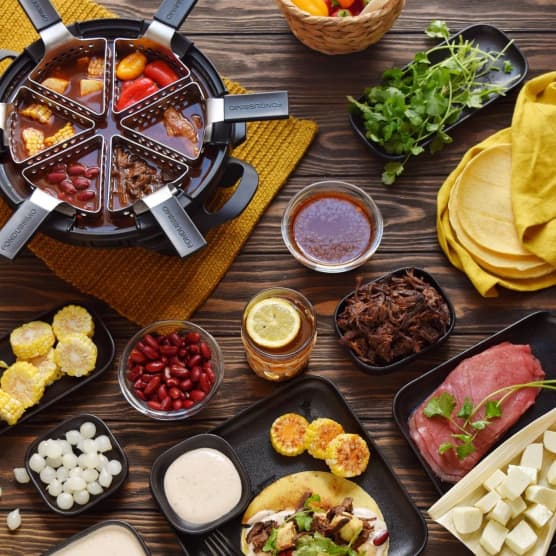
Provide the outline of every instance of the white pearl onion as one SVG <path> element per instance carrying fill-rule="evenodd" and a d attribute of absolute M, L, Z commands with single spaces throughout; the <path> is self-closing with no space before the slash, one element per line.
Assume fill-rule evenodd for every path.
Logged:
<path fill-rule="evenodd" d="M 76 467 L 69 470 L 69 477 L 82 477 L 83 475 L 83 469 L 80 467 Z"/>
<path fill-rule="evenodd" d="M 21 517 L 19 509 L 15 509 L 7 514 L 7 525 L 9 530 L 14 530 L 20 527 L 21 523 Z"/>
<path fill-rule="evenodd" d="M 74 493 L 73 496 L 75 502 L 80 505 L 84 505 L 88 503 L 90 499 L 90 494 L 87 490 L 83 489 L 85 490 L 81 490 Z"/>
<path fill-rule="evenodd" d="M 107 488 L 111 485 L 112 481 L 112 475 L 105 469 L 107 468 L 103 468 L 100 473 L 98 481 L 101 486 L 105 488 Z"/>
<path fill-rule="evenodd" d="M 62 453 L 62 447 L 57 440 L 51 439 L 47 441 L 48 444 L 46 450 L 46 454 L 48 458 L 56 459 L 61 457 Z"/>
<path fill-rule="evenodd" d="M 29 462 L 29 466 L 31 470 L 39 474 L 46 465 L 45 459 L 39 454 L 35 453 L 30 457 Z"/>
<path fill-rule="evenodd" d="M 97 480 L 99 476 L 99 472 L 95 469 L 87 469 L 83 471 L 82 476 L 84 480 L 88 483 L 92 482 Z"/>
<path fill-rule="evenodd" d="M 62 481 L 58 479 L 53 479 L 47 486 L 47 490 L 50 495 L 56 497 L 62 492 Z"/>
<path fill-rule="evenodd" d="M 111 450 L 112 446 L 109 437 L 106 435 L 99 435 L 95 440 L 96 444 L 96 448 L 98 452 L 106 452 Z"/>
<path fill-rule="evenodd" d="M 70 510 L 74 503 L 74 499 L 72 495 L 66 492 L 63 492 L 57 496 L 56 501 L 58 507 L 63 510 Z"/>
<path fill-rule="evenodd" d="M 92 481 L 94 482 L 89 482 L 87 485 L 87 489 L 90 494 L 94 495 L 98 495 L 102 493 L 104 489 L 103 489 L 97 481 Z"/>
<path fill-rule="evenodd" d="M 85 422 L 81 425 L 80 430 L 80 432 L 83 438 L 87 439 L 91 439 L 95 436 L 96 432 L 96 427 L 94 423 L 90 422 Z"/>
<path fill-rule="evenodd" d="M 122 469 L 122 465 L 120 461 L 116 460 L 110 460 L 106 467 L 107 471 L 113 476 L 115 476 L 121 473 Z"/>
<path fill-rule="evenodd" d="M 48 445 L 48 441 L 44 440 L 39 443 L 37 450 L 40 456 L 41 455 L 44 459 L 47 455 L 46 450 Z"/>
<path fill-rule="evenodd" d="M 60 467 L 62 464 L 62 457 L 60 456 L 58 457 L 47 457 L 45 461 L 47 465 L 51 467 L 56 468 Z"/>
<path fill-rule="evenodd" d="M 56 478 L 56 472 L 52 467 L 48 466 L 46 466 L 40 473 L 40 478 L 43 483 L 48 484 L 53 480 Z"/>
<path fill-rule="evenodd" d="M 77 465 L 78 457 L 72 452 L 63 455 L 62 460 L 62 465 L 69 470 L 75 468 Z"/>
<path fill-rule="evenodd" d="M 79 431 L 75 430 L 71 430 L 66 433 L 66 439 L 70 445 L 77 445 L 80 440 L 82 439 L 81 433 Z"/>
<path fill-rule="evenodd" d="M 69 476 L 69 471 L 66 467 L 60 466 L 56 471 L 56 477 L 58 480 L 65 481 Z"/>
<path fill-rule="evenodd" d="M 14 477 L 16 481 L 17 482 L 23 484 L 28 483 L 30 482 L 30 478 L 25 468 L 14 468 L 13 471 Z"/>

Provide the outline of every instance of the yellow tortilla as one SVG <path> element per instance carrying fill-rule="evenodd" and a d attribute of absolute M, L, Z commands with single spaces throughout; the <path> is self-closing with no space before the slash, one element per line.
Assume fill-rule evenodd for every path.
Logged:
<path fill-rule="evenodd" d="M 288 509 L 297 509 L 301 507 L 308 494 L 318 494 L 320 498 L 319 506 L 326 510 L 341 503 L 347 497 L 351 497 L 353 501 L 353 507 L 365 508 L 375 513 L 380 520 L 385 521 L 382 513 L 374 498 L 358 485 L 350 480 L 326 472 L 316 471 L 307 471 L 285 476 L 268 486 L 255 497 L 247 508 L 242 519 L 242 524 L 247 525 L 252 518 L 259 512 L 269 510 L 276 512 Z M 245 555 L 249 552 L 245 538 L 248 528 L 243 528 L 242 535 L 242 549 Z"/>
<path fill-rule="evenodd" d="M 478 264 L 487 270 L 502 277 L 519 279 L 545 276 L 554 271 L 553 267 L 523 247 L 518 237 L 515 226 L 511 198 L 511 144 L 501 144 L 486 149 L 469 161 L 456 181 L 451 191 L 448 206 L 450 224 L 460 242 Z"/>

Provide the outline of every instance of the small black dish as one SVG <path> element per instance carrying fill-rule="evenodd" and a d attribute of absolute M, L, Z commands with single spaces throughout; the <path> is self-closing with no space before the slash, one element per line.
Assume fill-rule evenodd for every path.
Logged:
<path fill-rule="evenodd" d="M 52 384 L 45 388 L 44 394 L 39 402 L 25 411 L 16 424 L 10 425 L 0 420 L 0 435 L 10 430 L 43 410 L 52 404 L 57 402 L 96 378 L 107 370 L 115 357 L 115 344 L 110 332 L 98 315 L 87 303 L 71 300 L 47 311 L 34 316 L 24 322 L 39 320 L 51 323 L 56 313 L 61 309 L 69 305 L 76 305 L 84 307 L 92 316 L 94 324 L 94 334 L 92 339 L 97 347 L 97 359 L 95 367 L 88 375 L 81 377 L 63 376 Z M 12 352 L 9 338 L 11 333 L 7 334 L 0 338 L 0 359 L 10 364 L 16 359 Z M 0 377 L 2 376 L 4 369 L 0 369 Z"/>
<path fill-rule="evenodd" d="M 108 527 L 120 527 L 132 534 L 141 546 L 144 552 L 145 556 L 151 556 L 151 552 L 136 529 L 126 522 L 118 520 L 107 520 L 98 523 L 76 534 L 71 537 L 47 550 L 42 556 L 56 556 L 57 553 L 70 546 L 74 543 L 103 528 Z"/>
<path fill-rule="evenodd" d="M 455 312 L 452 304 L 435 279 L 423 269 L 412 267 L 404 267 L 386 274 L 365 284 L 376 283 L 388 280 L 393 277 L 402 275 L 409 271 L 413 271 L 414 275 L 431 285 L 438 291 L 446 303 L 450 316 L 450 321 L 447 330 L 433 343 L 426 346 L 419 351 L 384 365 L 372 365 L 361 360 L 354 351 L 346 347 L 350 356 L 357 365 L 367 373 L 376 375 L 387 374 L 399 368 L 444 342 L 452 331 L 455 325 Z M 341 339 L 343 333 L 338 324 L 338 318 L 344 309 L 348 298 L 354 295 L 355 289 L 348 294 L 339 302 L 333 315 L 335 328 L 338 335 Z"/>
<path fill-rule="evenodd" d="M 218 527 L 244 510 L 251 497 L 251 486 L 249 477 L 238 456 L 230 444 L 221 437 L 214 434 L 205 433 L 190 437 L 162 453 L 155 461 L 151 470 L 150 483 L 153 495 L 167 519 L 178 531 L 193 535 L 205 533 Z M 230 459 L 238 472 L 241 482 L 242 491 L 240 499 L 234 508 L 221 517 L 210 522 L 199 524 L 188 522 L 181 518 L 172 508 L 164 492 L 164 479 L 167 469 L 177 458 L 185 453 L 200 448 L 211 448 L 221 452 Z"/>
<path fill-rule="evenodd" d="M 434 46 L 441 46 L 459 40 L 460 35 L 464 40 L 474 41 L 475 45 L 485 51 L 501 51 L 510 41 L 509 37 L 495 26 L 484 24 L 476 24 L 468 27 L 450 36 L 448 40 L 439 43 Z M 494 84 L 511 83 L 506 90 L 507 94 L 520 84 L 525 78 L 528 71 L 527 61 L 523 53 L 513 42 L 500 58 L 497 65 L 501 68 L 507 60 L 514 66 L 509 74 L 502 71 L 492 71 L 481 78 L 482 81 Z M 406 158 L 405 154 L 400 155 L 387 153 L 380 145 L 366 137 L 363 119 L 357 111 L 350 111 L 349 116 L 350 122 L 356 133 L 371 151 L 382 158 L 391 161 L 400 161 Z M 463 111 L 459 119 L 445 128 L 446 133 L 466 120 L 471 116 L 489 105 L 502 96 L 493 94 L 484 103 L 480 108 L 470 109 Z M 446 52 L 433 53 L 430 58 L 432 62 L 437 63 L 447 56 Z M 433 140 L 433 136 L 419 143 L 420 147 L 425 147 Z M 357 100 L 364 102 L 364 94 Z"/>
<path fill-rule="evenodd" d="M 38 492 L 49 507 L 55 512 L 61 515 L 72 516 L 82 513 L 112 494 L 124 483 L 128 473 L 128 461 L 124 451 L 111 431 L 104 421 L 92 414 L 83 414 L 66 420 L 40 437 L 36 438 L 28 447 L 25 456 L 25 467 Z M 38 449 L 39 444 L 44 440 L 51 439 L 64 439 L 67 432 L 79 428 L 85 422 L 93 422 L 97 428 L 95 436 L 106 435 L 110 440 L 113 449 L 103 453 L 109 460 L 116 459 L 122 464 L 122 470 L 118 475 L 114 476 L 111 485 L 98 495 L 91 495 L 89 502 L 83 505 L 74 504 L 69 510 L 60 509 L 56 504 L 56 498 L 48 493 L 45 485 L 41 480 L 39 474 L 32 470 L 29 465 L 30 458 Z"/>

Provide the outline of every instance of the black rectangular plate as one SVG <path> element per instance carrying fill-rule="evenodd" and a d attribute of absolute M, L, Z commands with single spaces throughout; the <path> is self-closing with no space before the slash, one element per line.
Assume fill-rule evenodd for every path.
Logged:
<path fill-rule="evenodd" d="M 408 420 L 412 413 L 445 379 L 452 370 L 463 360 L 501 342 L 507 341 L 517 344 L 529 344 L 534 356 L 538 358 L 546 374 L 546 379 L 556 379 L 556 373 L 556 317 L 545 311 L 541 311 L 529 315 L 482 341 L 409 383 L 399 390 L 393 401 L 393 414 L 399 428 L 440 494 L 447 492 L 454 484 L 442 480 L 436 475 L 422 456 L 409 434 Z M 553 408 L 556 402 L 554 392 L 542 389 L 536 401 L 526 412 L 506 433 L 490 451 L 519 430 Z"/>
<path fill-rule="evenodd" d="M 444 41 L 436 46 L 443 45 L 456 40 L 461 36 L 466 40 L 473 41 L 475 45 L 485 51 L 501 51 L 510 41 L 509 37 L 495 26 L 484 24 L 472 25 L 449 37 L 448 41 Z M 494 84 L 505 83 L 513 79 L 505 92 L 510 92 L 524 80 L 528 70 L 528 65 L 525 57 L 518 47 L 513 42 L 500 59 L 497 66 L 502 67 L 505 61 L 509 61 L 513 67 L 512 72 L 494 71 L 490 72 L 480 80 Z M 349 116 L 351 124 L 358 135 L 368 148 L 382 158 L 393 161 L 403 160 L 407 155 L 397 155 L 388 153 L 379 145 L 365 136 L 365 131 L 363 120 L 358 113 L 350 112 Z M 502 95 L 491 95 L 481 108 L 465 110 L 457 121 L 445 128 L 446 133 L 457 126 L 479 111 L 498 99 Z M 448 55 L 439 54 L 438 57 L 431 56 L 431 60 L 437 62 Z M 432 141 L 432 137 L 421 142 L 420 146 L 426 146 Z M 364 96 L 360 96 L 359 101 L 364 101 Z"/>
<path fill-rule="evenodd" d="M 390 532 L 390 543 L 389 556 L 415 556 L 423 550 L 427 540 L 427 527 L 421 514 L 416 507 L 373 441 L 365 431 L 341 394 L 331 382 L 321 377 L 306 375 L 297 379 L 211 431 L 227 440 L 236 451 L 250 477 L 254 496 L 271 483 L 286 475 L 307 470 L 329 471 L 324 461 L 315 459 L 306 453 L 296 457 L 281 456 L 271 448 L 269 437 L 269 431 L 272 423 L 279 415 L 289 412 L 299 413 L 310 421 L 318 417 L 332 418 L 342 424 L 346 432 L 358 433 L 366 439 L 371 452 L 370 462 L 364 474 L 352 479 L 374 497 L 382 511 Z M 203 543 L 203 537 L 180 535 L 185 554 L 189 556 L 208 556 Z M 219 528 L 234 544 L 240 552 L 241 517 L 237 517 Z"/>
<path fill-rule="evenodd" d="M 78 301 L 71 301 L 60 305 L 46 312 L 36 315 L 24 322 L 40 320 L 50 323 L 58 310 L 70 304 L 79 305 L 87 309 L 93 318 L 95 328 L 93 340 L 97 347 L 97 357 L 96 366 L 90 374 L 82 377 L 76 377 L 64 376 L 49 386 L 45 388 L 44 394 L 39 403 L 27 409 L 17 423 L 11 426 L 0 420 L 0 435 L 35 415 L 52 404 L 63 398 L 102 374 L 112 362 L 115 354 L 115 345 L 112 336 L 98 315 L 85 303 Z M 8 333 L 0 339 L 0 359 L 10 364 L 16 361 L 11 349 Z M 3 373 L 4 369 L 0 369 L 0 377 Z"/>

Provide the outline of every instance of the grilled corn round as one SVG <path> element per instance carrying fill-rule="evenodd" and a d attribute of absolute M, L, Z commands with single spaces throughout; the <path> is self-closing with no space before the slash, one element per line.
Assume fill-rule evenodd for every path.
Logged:
<path fill-rule="evenodd" d="M 342 425 L 331 419 L 327 418 L 317 418 L 310 423 L 305 431 L 304 444 L 309 454 L 318 459 L 325 459 L 327 446 L 333 438 L 344 432 Z"/>
<path fill-rule="evenodd" d="M 46 354 L 54 344 L 55 338 L 51 326 L 47 323 L 40 321 L 33 321 L 24 324 L 13 330 L 10 335 L 10 342 L 12 350 L 16 357 L 24 360 Z"/>
<path fill-rule="evenodd" d="M 53 319 L 52 328 L 57 339 L 61 340 L 68 335 L 74 333 L 80 333 L 92 337 L 94 333 L 94 322 L 90 313 L 83 307 L 75 305 L 68 305 L 59 310 L 55 315 Z"/>
<path fill-rule="evenodd" d="M 332 473 L 341 477 L 354 477 L 359 475 L 366 470 L 370 457 L 369 449 L 366 442 L 360 435 L 348 433 L 344 433 L 335 437 L 328 445 L 326 452 L 326 463 L 329 467 Z"/>
<path fill-rule="evenodd" d="M 83 334 L 69 334 L 59 341 L 55 349 L 54 359 L 56 363 L 63 372 L 68 375 L 78 377 L 89 374 L 95 367 L 97 356 L 97 348 L 91 339 Z"/>
<path fill-rule="evenodd" d="M 293 413 L 288 413 L 282 415 L 276 419 L 271 426 L 270 431 L 270 438 L 272 447 L 279 453 L 286 456 L 295 456 L 299 455 L 305 451 L 304 440 L 305 431 L 308 425 L 308 421 L 303 416 Z"/>

